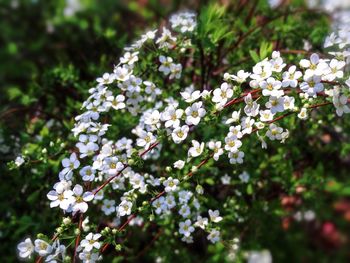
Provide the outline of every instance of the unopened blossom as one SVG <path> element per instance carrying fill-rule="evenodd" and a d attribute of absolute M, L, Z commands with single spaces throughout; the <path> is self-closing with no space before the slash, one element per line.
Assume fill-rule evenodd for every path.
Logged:
<path fill-rule="evenodd" d="M 269 125 L 269 129 L 266 133 L 266 136 L 271 140 L 281 140 L 282 136 L 281 135 L 283 131 L 283 129 L 282 128 L 277 126 L 276 124 L 272 123 Z"/>
<path fill-rule="evenodd" d="M 123 200 L 119 205 L 117 208 L 117 212 L 118 216 L 122 216 L 129 215 L 131 214 L 132 202 L 125 200 Z"/>
<path fill-rule="evenodd" d="M 282 81 L 282 86 L 285 87 L 290 87 L 294 88 L 297 87 L 298 83 L 298 78 L 299 80 L 302 76 L 302 74 L 301 72 L 296 70 L 296 66 L 294 65 L 290 67 L 289 67 L 288 71 L 284 72 L 282 76 L 283 80 Z"/>
<path fill-rule="evenodd" d="M 211 231 L 207 237 L 207 238 L 210 242 L 215 243 L 219 241 L 220 239 L 220 232 L 218 230 L 215 229 L 211 230 Z"/>
<path fill-rule="evenodd" d="M 39 256 L 46 256 L 51 253 L 53 249 L 51 245 L 45 241 L 40 239 L 36 239 L 34 242 L 35 248 L 35 252 L 39 254 Z"/>
<path fill-rule="evenodd" d="M 183 125 L 185 126 L 178 127 L 173 130 L 172 134 L 172 138 L 174 142 L 178 144 L 179 143 L 184 140 L 185 140 L 188 134 L 189 128 L 187 125 Z"/>
<path fill-rule="evenodd" d="M 18 251 L 19 253 L 19 257 L 27 259 L 30 259 L 34 251 L 34 246 L 30 238 L 26 238 L 23 242 L 20 242 L 17 246 Z"/>
<path fill-rule="evenodd" d="M 174 179 L 171 177 L 167 178 L 163 183 L 163 184 L 165 188 L 165 192 L 172 192 L 176 190 L 179 183 L 179 180 L 178 179 Z"/>
<path fill-rule="evenodd" d="M 224 152 L 222 148 L 222 142 L 220 141 L 210 141 L 208 144 L 208 148 L 214 152 L 213 158 L 216 162 L 219 158 L 223 153 Z"/>
<path fill-rule="evenodd" d="M 191 106 L 187 107 L 185 111 L 186 115 L 186 124 L 189 125 L 198 125 L 198 124 L 203 116 L 206 114 L 206 110 L 202 107 L 202 102 L 195 102 L 197 103 L 193 103 Z"/>
<path fill-rule="evenodd" d="M 179 233 L 184 235 L 185 236 L 190 236 L 192 232 L 194 232 L 195 229 L 194 228 L 192 225 L 192 223 L 190 219 L 185 220 L 187 221 L 181 222 L 179 224 Z"/>
<path fill-rule="evenodd" d="M 243 163 L 244 153 L 245 152 L 239 151 L 235 152 L 230 152 L 228 153 L 229 161 L 232 164 L 241 164 Z"/>
<path fill-rule="evenodd" d="M 208 212 L 210 220 L 215 223 L 217 223 L 221 221 L 222 221 L 223 218 L 220 215 L 220 214 L 219 210 L 216 210 L 214 211 L 210 209 L 209 210 Z"/>
<path fill-rule="evenodd" d="M 194 140 L 192 140 L 192 146 L 188 151 L 188 156 L 191 157 L 196 157 L 202 154 L 202 153 L 204 149 L 204 143 L 199 143 L 198 141 Z"/>
<path fill-rule="evenodd" d="M 98 233 L 94 234 L 90 232 L 82 241 L 81 239 L 80 245 L 84 250 L 85 251 L 90 252 L 93 248 L 100 249 L 101 245 L 101 243 L 97 240 L 100 239 L 102 235 Z"/>

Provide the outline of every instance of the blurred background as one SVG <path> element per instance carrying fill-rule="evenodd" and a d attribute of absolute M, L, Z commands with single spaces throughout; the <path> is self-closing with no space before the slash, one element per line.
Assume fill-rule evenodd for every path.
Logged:
<path fill-rule="evenodd" d="M 0 262 L 16 262 L 16 245 L 23 235 L 42 232 L 50 234 L 56 225 L 56 221 L 59 211 L 47 208 L 46 193 L 56 179 L 59 167 L 59 158 L 73 140 L 70 133 L 74 116 L 78 114 L 82 102 L 88 95 L 88 89 L 94 84 L 96 77 L 110 70 L 116 62 L 123 48 L 144 31 L 149 28 L 158 28 L 171 13 L 183 9 L 189 9 L 200 12 L 200 8 L 210 2 L 231 3 L 236 1 L 224 0 L 220 1 L 120 0 L 54 0 L 0 0 L 0 165 L 0 253 L 3 257 Z M 345 256 L 333 262 L 341 262 L 345 258 L 349 259 L 349 237 L 350 205 L 350 179 L 338 180 L 322 181 L 326 195 L 321 195 L 326 199 L 320 208 L 328 210 L 321 224 L 313 228 L 303 224 L 304 231 L 294 231 L 295 234 L 283 237 L 280 245 L 267 240 L 266 246 L 286 247 L 285 255 L 291 255 L 298 249 L 300 254 L 311 253 L 309 258 L 319 258 L 321 262 L 331 262 L 332 258 L 340 253 Z M 324 152 L 318 152 L 308 171 L 310 177 L 321 181 L 320 175 L 329 175 L 330 178 L 337 173 L 345 174 L 349 166 L 350 143 L 331 129 L 322 134 Z M 329 28 L 349 21 L 350 0 L 317 1 L 311 0 L 307 3 L 310 8 L 323 10 L 329 19 Z M 23 153 L 32 157 L 27 161 L 30 165 L 23 167 L 19 170 L 9 168 L 8 163 Z M 334 161 L 334 167 L 339 167 L 339 171 L 327 169 L 319 164 L 331 157 Z M 282 207 L 294 206 L 297 201 L 291 197 L 281 198 Z M 289 1 L 267 1 L 274 8 L 288 4 Z M 349 124 L 342 123 L 340 126 L 346 131 L 350 131 Z M 290 227 L 289 221 L 285 220 L 281 229 Z M 328 27 L 320 34 L 320 39 L 324 37 Z M 280 259 L 289 258 L 275 252 Z M 328 255 L 322 260 L 323 252 Z M 310 242 L 309 237 L 317 237 Z"/>

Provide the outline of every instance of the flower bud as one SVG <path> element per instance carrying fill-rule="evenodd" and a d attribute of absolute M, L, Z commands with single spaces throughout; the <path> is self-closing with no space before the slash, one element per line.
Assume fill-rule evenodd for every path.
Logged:
<path fill-rule="evenodd" d="M 78 229 L 75 229 L 74 233 L 75 235 L 79 235 L 81 231 L 79 230 L 81 229 L 76 228 Z"/>
<path fill-rule="evenodd" d="M 204 193 L 204 189 L 203 188 L 201 185 L 197 185 L 196 188 L 196 192 L 201 195 Z"/>
<path fill-rule="evenodd" d="M 115 247 L 116 252 L 117 251 L 121 251 L 122 248 L 120 244 L 117 244 Z"/>
<path fill-rule="evenodd" d="M 172 170 L 173 169 L 169 166 L 168 166 L 165 168 L 166 172 L 171 172 Z"/>
<path fill-rule="evenodd" d="M 71 219 L 68 217 L 67 217 L 63 219 L 63 224 L 65 225 L 69 225 L 71 223 Z"/>
<path fill-rule="evenodd" d="M 128 165 L 132 166 L 133 164 L 134 166 L 135 162 L 133 159 L 129 159 L 128 161 Z"/>

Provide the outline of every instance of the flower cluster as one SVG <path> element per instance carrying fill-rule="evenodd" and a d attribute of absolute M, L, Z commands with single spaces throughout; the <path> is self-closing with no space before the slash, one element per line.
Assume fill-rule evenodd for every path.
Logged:
<path fill-rule="evenodd" d="M 232 165 L 241 165 L 248 152 L 244 152 L 244 138 L 256 134 L 256 141 L 260 142 L 263 148 L 267 147 L 266 140 L 284 142 L 289 136 L 289 130 L 276 122 L 294 112 L 300 119 L 307 119 L 309 112 L 314 108 L 321 106 L 318 102 L 334 105 L 338 116 L 350 112 L 348 104 L 350 81 L 344 78 L 344 70 L 349 52 L 339 51 L 330 58 L 314 54 L 294 65 L 288 65 L 279 52 L 275 50 L 270 58 L 266 58 L 253 66 L 251 72 L 240 70 L 235 74 L 225 73 L 223 83 L 208 91 L 193 84 L 181 88 L 184 70 L 187 65 L 176 56 L 194 48 L 191 40 L 195 37 L 196 17 L 194 13 L 187 12 L 174 15 L 170 18 L 171 29 L 166 27 L 143 34 L 139 40 L 127 48 L 112 72 L 106 73 L 96 79 L 97 85 L 89 90 L 90 95 L 83 105 L 84 112 L 75 118 L 73 133 L 77 139 L 76 147 L 62 162 L 62 168 L 52 189 L 47 195 L 51 207 L 58 207 L 73 218 L 80 218 L 78 232 L 83 238 L 75 249 L 83 263 L 99 261 L 102 244 L 108 237 L 97 232 L 84 231 L 82 219 L 93 206 L 110 219 L 112 227 L 122 230 L 129 224 L 136 224 L 148 218 L 147 213 L 136 216 L 139 211 L 153 211 L 158 221 L 172 217 L 183 242 L 194 243 L 193 235 L 194 231 L 205 231 L 208 242 L 215 243 L 221 240 L 220 224 L 225 222 L 218 209 L 207 207 L 199 201 L 205 190 L 199 183 L 194 192 L 189 179 L 212 157 L 217 163 L 222 158 Z M 48 262 L 65 256 L 65 246 L 60 244 L 59 234 L 52 244 L 40 239 L 35 240 L 35 245 L 28 239 L 18 245 L 19 255 L 24 258 L 30 257 L 34 251 Z M 131 135 L 111 139 L 108 133 L 115 123 L 108 123 L 106 116 L 134 115 L 138 122 L 131 130 Z M 176 148 L 180 143 L 186 150 L 186 156 L 182 158 L 176 156 L 172 163 L 164 169 L 157 163 L 142 171 L 145 161 L 158 159 L 164 147 Z M 188 139 L 203 122 L 224 127 L 226 132 L 208 140 L 202 137 Z M 345 36 L 342 30 L 338 35 L 331 35 L 326 42 L 326 46 L 336 45 L 342 49 L 349 47 L 349 30 Z M 180 87 L 176 98 L 167 95 L 166 91 L 170 85 Z M 250 180 L 249 174 L 244 172 L 238 176 L 242 184 Z M 145 66 L 141 61 L 143 57 L 151 57 L 153 64 Z M 230 184 L 230 177 L 221 177 L 223 184 Z M 149 49 L 155 52 L 148 55 Z M 224 116 L 227 110 L 229 117 Z"/>

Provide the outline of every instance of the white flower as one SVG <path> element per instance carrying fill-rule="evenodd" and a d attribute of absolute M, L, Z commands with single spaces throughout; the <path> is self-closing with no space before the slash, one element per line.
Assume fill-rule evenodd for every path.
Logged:
<path fill-rule="evenodd" d="M 198 217 L 197 215 L 197 220 L 194 225 L 198 227 L 199 227 L 204 230 L 207 225 L 208 225 L 208 218 L 204 217 L 202 217 L 199 215 Z"/>
<path fill-rule="evenodd" d="M 131 214 L 132 202 L 125 200 L 123 200 L 119 205 L 117 208 L 117 210 L 118 216 L 122 216 L 129 215 Z"/>
<path fill-rule="evenodd" d="M 123 95 L 118 95 L 116 96 L 111 96 L 107 97 L 107 101 L 109 102 L 111 107 L 116 110 L 122 109 L 126 106 L 124 102 L 125 100 L 125 96 Z"/>
<path fill-rule="evenodd" d="M 336 59 L 332 59 L 330 62 L 328 72 L 326 73 L 328 73 L 325 77 L 326 80 L 331 81 L 335 80 L 337 78 L 343 78 L 344 74 L 343 70 L 342 70 L 346 64 L 346 62 L 344 61 L 339 61 Z"/>
<path fill-rule="evenodd" d="M 179 233 L 185 235 L 183 236 L 189 237 L 194 230 L 195 230 L 193 226 L 192 225 L 191 220 L 187 219 L 186 221 L 182 222 L 179 223 Z"/>
<path fill-rule="evenodd" d="M 212 101 L 216 103 L 225 104 L 229 98 L 231 98 L 233 95 L 233 91 L 231 87 L 228 83 L 224 82 L 225 83 L 222 83 L 220 88 L 215 89 L 213 92 L 213 96 Z"/>
<path fill-rule="evenodd" d="M 182 65 L 180 64 L 171 64 L 170 67 L 170 74 L 169 79 L 175 79 L 173 78 L 179 79 L 181 76 L 182 69 Z"/>
<path fill-rule="evenodd" d="M 198 124 L 203 116 L 206 114 L 206 110 L 203 108 L 202 107 L 202 102 L 197 102 L 195 103 L 194 103 L 190 106 L 186 108 L 185 112 L 187 116 L 186 119 L 186 124 L 189 125 L 198 125 Z"/>
<path fill-rule="evenodd" d="M 238 176 L 240 180 L 244 183 L 247 183 L 249 180 L 250 179 L 250 175 L 245 171 Z"/>
<path fill-rule="evenodd" d="M 301 107 L 301 109 L 297 116 L 299 117 L 297 118 L 299 118 L 303 120 L 304 120 L 308 118 L 307 109 L 303 107 L 302 109 Z"/>
<path fill-rule="evenodd" d="M 212 211 L 214 210 L 209 209 L 208 213 L 211 221 L 215 223 L 219 223 L 218 222 L 222 221 L 223 218 L 220 215 L 219 210 Z"/>
<path fill-rule="evenodd" d="M 228 174 L 226 174 L 220 178 L 222 184 L 225 185 L 230 185 L 231 178 L 232 177 L 228 176 Z"/>
<path fill-rule="evenodd" d="M 223 152 L 222 146 L 222 142 L 220 141 L 210 141 L 208 144 L 208 148 L 212 150 L 213 150 L 214 153 L 213 158 L 216 162 L 219 158 L 221 154 L 222 155 L 224 151 Z"/>
<path fill-rule="evenodd" d="M 276 124 L 272 123 L 269 125 L 269 129 L 266 133 L 266 136 L 271 140 L 281 140 L 282 138 L 282 134 L 283 130 L 282 128 L 277 126 Z"/>
<path fill-rule="evenodd" d="M 187 125 L 183 125 L 185 126 L 175 128 L 172 133 L 172 137 L 173 141 L 177 144 L 186 139 L 186 138 L 188 134 L 189 128 Z"/>
<path fill-rule="evenodd" d="M 207 238 L 210 242 L 215 243 L 219 241 L 220 239 L 220 232 L 218 230 L 215 229 L 211 230 L 211 231 L 207 237 Z"/>
<path fill-rule="evenodd" d="M 201 97 L 201 92 L 198 90 L 193 91 L 193 87 L 192 85 L 188 87 L 182 92 L 180 92 L 180 93 L 182 97 L 187 103 L 191 103 L 195 101 Z"/>
<path fill-rule="evenodd" d="M 73 190 L 75 201 L 73 205 L 73 211 L 74 213 L 79 212 L 84 213 L 87 211 L 88 207 L 87 201 L 88 202 L 94 199 L 94 195 L 90 192 L 86 191 L 88 192 L 83 193 L 83 189 L 81 185 L 77 184 L 73 189 Z"/>
<path fill-rule="evenodd" d="M 51 201 L 50 206 L 51 208 L 59 206 L 61 209 L 66 210 L 69 208 L 69 207 L 74 201 L 75 200 L 73 196 L 74 193 L 66 187 L 62 187 L 59 185 L 60 183 L 57 185 L 56 183 L 55 187 L 56 186 L 55 190 L 51 190 L 47 195 L 47 198 Z"/>
<path fill-rule="evenodd" d="M 227 80 L 231 79 L 232 80 L 236 82 L 241 83 L 245 82 L 246 80 L 250 75 L 250 73 L 246 72 L 243 71 L 245 70 L 239 70 L 237 73 L 237 75 L 231 75 L 227 73 L 224 74 L 224 79 Z"/>
<path fill-rule="evenodd" d="M 158 70 L 161 72 L 163 72 L 164 75 L 169 75 L 169 74 L 171 71 L 171 66 L 173 63 L 173 59 L 170 57 L 161 56 L 160 55 L 159 60 L 161 64 Z"/>
<path fill-rule="evenodd" d="M 103 199 L 103 204 L 101 208 L 101 210 L 106 214 L 104 215 L 109 215 L 115 212 L 115 202 L 116 201 L 112 200 L 105 199 L 104 201 Z"/>
<path fill-rule="evenodd" d="M 80 163 L 75 153 L 71 153 L 69 160 L 68 158 L 66 158 L 62 160 L 62 164 L 64 168 L 61 172 L 64 175 L 68 174 L 71 171 L 78 168 L 80 165 Z"/>
<path fill-rule="evenodd" d="M 165 203 L 165 199 L 162 195 L 161 197 L 155 200 L 152 204 L 153 207 L 156 208 L 155 212 L 156 214 L 160 214 L 162 211 L 166 211 L 167 209 L 167 204 Z"/>
<path fill-rule="evenodd" d="M 239 147 L 241 147 L 242 143 L 240 140 L 238 140 L 236 136 L 233 135 L 225 137 L 225 150 L 228 151 L 233 152 L 237 152 Z"/>
<path fill-rule="evenodd" d="M 302 90 L 310 96 L 316 96 L 316 93 L 323 91 L 324 87 L 322 83 L 321 82 L 321 77 L 317 75 L 304 75 L 304 83 L 303 81 L 300 85 L 301 90 Z"/>
<path fill-rule="evenodd" d="M 278 112 L 283 112 L 284 110 L 284 97 L 279 97 L 271 96 L 270 95 L 269 100 L 265 105 L 266 107 L 270 109 L 271 113 L 274 114 Z"/>
<path fill-rule="evenodd" d="M 293 97 L 288 96 L 284 96 L 284 109 L 288 109 L 293 110 L 295 106 L 294 104 L 295 102 L 295 98 Z"/>
<path fill-rule="evenodd" d="M 301 76 L 302 78 L 302 73 L 300 71 L 296 71 L 296 66 L 294 65 L 287 70 L 289 71 L 284 72 L 282 76 L 283 78 L 282 85 L 283 87 L 287 87 L 289 86 L 293 88 L 295 88 L 296 87 L 298 83 L 298 80 Z"/>
<path fill-rule="evenodd" d="M 274 115 L 275 114 L 272 114 L 270 110 L 260 110 L 259 112 L 260 116 L 260 120 L 263 122 L 267 122 L 272 120 Z"/>
<path fill-rule="evenodd" d="M 350 113 L 350 109 L 348 105 L 347 107 L 348 99 L 344 94 L 340 95 L 338 90 L 334 93 L 333 100 L 333 105 L 334 105 L 336 109 L 336 113 L 338 116 L 342 116 L 344 112 L 345 113 Z"/>
<path fill-rule="evenodd" d="M 79 253 L 79 259 L 83 261 L 83 263 L 94 263 L 98 261 L 99 259 L 100 261 L 100 257 L 98 253 L 94 253 L 86 251 L 81 251 L 83 252 Z"/>
<path fill-rule="evenodd" d="M 20 167 L 25 161 L 23 157 L 21 156 L 17 156 L 15 160 L 15 163 L 17 167 Z"/>
<path fill-rule="evenodd" d="M 105 158 L 103 161 L 103 171 L 107 174 L 111 176 L 115 175 L 119 172 L 124 168 L 124 166 L 119 160 L 116 156 L 112 156 L 112 157 Z"/>
<path fill-rule="evenodd" d="M 241 121 L 242 129 L 242 134 L 250 134 L 252 131 L 253 125 L 255 122 L 255 120 L 250 117 L 246 117 L 242 118 L 242 123 Z"/>
<path fill-rule="evenodd" d="M 51 253 L 53 249 L 51 245 L 45 241 L 40 239 L 36 239 L 34 242 L 35 246 L 35 253 L 36 251 L 39 255 L 40 256 L 46 256 Z"/>
<path fill-rule="evenodd" d="M 144 123 L 148 125 L 155 125 L 159 123 L 160 118 L 160 114 L 158 110 L 154 110 L 151 112 L 146 112 L 144 116 Z"/>
<path fill-rule="evenodd" d="M 161 118 L 164 122 L 165 120 L 165 127 L 167 128 L 171 127 L 175 128 L 179 127 L 180 123 L 180 119 L 182 116 L 184 112 L 182 109 L 175 109 L 174 107 L 170 106 L 162 113 Z"/>
<path fill-rule="evenodd" d="M 270 77 L 266 80 L 264 80 L 259 83 L 259 84 L 262 89 L 262 94 L 265 96 L 272 96 L 279 97 L 284 95 L 284 94 L 283 90 L 280 90 L 282 84 L 280 81 L 276 80 L 272 77 Z"/>
<path fill-rule="evenodd" d="M 260 105 L 252 99 L 251 93 L 250 93 L 244 97 L 244 102 L 245 100 L 246 106 L 244 107 L 244 111 L 247 116 L 251 116 L 254 117 L 258 114 Z"/>
<path fill-rule="evenodd" d="M 185 163 L 185 162 L 181 160 L 176 161 L 173 165 L 174 167 L 175 168 L 180 170 L 184 167 Z"/>
<path fill-rule="evenodd" d="M 190 209 L 188 205 L 182 205 L 180 209 L 179 210 L 179 214 L 184 218 L 188 217 L 191 213 Z"/>
<path fill-rule="evenodd" d="M 272 75 L 272 71 L 271 64 L 267 61 L 263 61 L 258 63 L 253 67 L 253 74 L 249 75 L 252 80 L 250 82 L 250 86 L 254 88 L 256 88 L 261 81 L 268 78 Z"/>
<path fill-rule="evenodd" d="M 177 188 L 178 183 L 179 185 L 179 181 L 178 179 L 174 179 L 171 177 L 167 178 L 163 183 L 163 184 L 165 188 L 165 192 L 172 192 L 176 190 Z"/>
<path fill-rule="evenodd" d="M 83 180 L 86 181 L 93 181 L 95 177 L 95 169 L 94 169 L 90 166 L 86 166 L 82 168 L 79 172 L 82 177 Z"/>
<path fill-rule="evenodd" d="M 102 77 L 96 79 L 96 80 L 99 84 L 106 85 L 111 83 L 115 80 L 115 76 L 114 74 L 104 73 Z"/>
<path fill-rule="evenodd" d="M 176 42 L 176 38 L 172 36 L 170 31 L 167 28 L 163 27 L 163 31 L 161 37 L 156 40 L 156 44 L 160 45 L 159 46 L 159 48 L 172 48 Z"/>
<path fill-rule="evenodd" d="M 154 135 L 150 132 L 147 132 L 142 130 L 139 135 L 139 137 L 136 142 L 137 146 L 142 147 L 146 149 L 150 147 L 150 145 L 156 141 L 156 139 Z"/>
<path fill-rule="evenodd" d="M 307 69 L 304 76 L 311 76 L 316 75 L 321 76 L 328 67 L 328 65 L 321 59 L 320 59 L 318 55 L 314 53 L 314 54 L 311 55 L 310 60 L 304 59 L 303 58 L 300 62 L 300 66 Z"/>
<path fill-rule="evenodd" d="M 121 63 L 126 64 L 133 65 L 137 60 L 138 62 L 138 53 L 140 52 L 136 52 L 130 53 L 131 52 L 126 52 L 124 55 L 124 57 L 121 57 L 120 60 Z"/>
<path fill-rule="evenodd" d="M 231 118 L 227 119 L 225 123 L 225 124 L 229 124 L 233 123 L 238 122 L 238 121 L 240 117 L 240 115 L 241 109 L 238 111 L 236 111 L 232 112 Z"/>
<path fill-rule="evenodd" d="M 98 233 L 96 234 L 94 234 L 90 232 L 80 243 L 80 245 L 86 252 L 90 252 L 93 248 L 100 249 L 101 245 L 99 241 L 98 240 L 102 235 Z"/>
<path fill-rule="evenodd" d="M 30 259 L 34 251 L 34 246 L 30 238 L 26 238 L 23 242 L 20 242 L 17 246 L 17 248 L 19 252 L 19 256 L 22 258 L 26 258 Z"/>
<path fill-rule="evenodd" d="M 202 154 L 204 147 L 204 143 L 199 143 L 198 141 L 194 140 L 192 140 L 192 146 L 188 151 L 188 156 L 191 157 L 196 157 Z"/>
<path fill-rule="evenodd" d="M 243 163 L 244 153 L 245 152 L 239 151 L 235 152 L 230 152 L 228 153 L 229 161 L 232 164 L 237 164 L 235 163 L 241 164 Z"/>
<path fill-rule="evenodd" d="M 125 66 L 121 67 L 115 67 L 114 70 L 114 75 L 117 80 L 122 81 L 127 81 L 132 73 L 131 69 L 128 67 Z"/>

